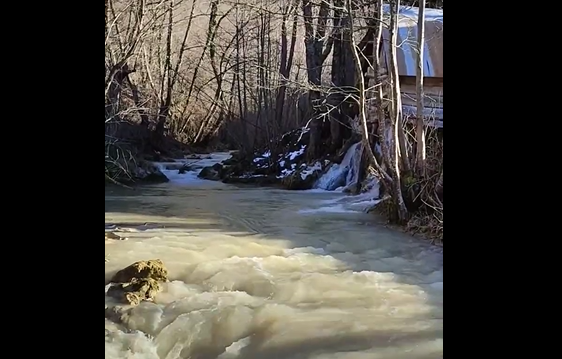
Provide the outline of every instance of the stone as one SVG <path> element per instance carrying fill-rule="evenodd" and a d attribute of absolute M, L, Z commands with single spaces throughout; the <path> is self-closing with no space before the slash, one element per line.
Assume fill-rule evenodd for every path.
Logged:
<path fill-rule="evenodd" d="M 168 272 L 160 259 L 144 261 L 136 262 L 125 268 L 117 272 L 110 281 L 112 283 L 107 292 L 107 295 L 116 299 L 122 303 L 135 306 L 146 300 L 153 300 L 154 296 L 160 291 L 160 286 L 159 282 L 164 282 L 168 281 Z"/>
<path fill-rule="evenodd" d="M 159 170 L 155 170 L 155 171 L 149 173 L 141 179 L 142 182 L 151 183 L 165 183 L 169 181 L 168 177 L 163 173 Z"/>
<path fill-rule="evenodd" d="M 315 182 L 319 177 L 322 172 L 318 170 L 311 173 L 305 175 L 301 169 L 299 169 L 292 174 L 282 179 L 282 183 L 285 188 L 289 190 L 308 190 L 312 188 Z"/>
<path fill-rule="evenodd" d="M 154 296 L 160 291 L 160 286 L 157 280 L 150 278 L 132 278 L 131 282 L 114 284 L 107 290 L 107 295 L 116 299 L 126 304 L 133 305 L 137 305 L 144 300 L 153 300 Z"/>
<path fill-rule="evenodd" d="M 185 164 L 178 170 L 178 174 L 184 174 L 189 171 L 191 170 L 191 166 L 187 164 Z"/>
<path fill-rule="evenodd" d="M 147 161 L 139 161 L 137 166 L 134 171 L 134 177 L 135 181 L 146 183 L 164 183 L 169 181 L 168 177 L 157 167 L 154 164 Z"/>
<path fill-rule="evenodd" d="M 205 167 L 203 168 L 198 175 L 198 177 L 204 179 L 208 180 L 217 181 L 221 180 L 221 175 L 222 165 L 217 163 L 216 165 Z"/>
<path fill-rule="evenodd" d="M 126 237 L 122 237 L 118 235 L 113 232 L 105 232 L 105 240 L 124 240 L 128 239 Z"/>
<path fill-rule="evenodd" d="M 160 259 L 153 259 L 155 260 L 139 261 L 134 263 L 116 273 L 110 281 L 114 283 L 125 283 L 130 282 L 134 279 L 152 279 L 156 281 L 161 281 L 165 282 L 168 281 L 168 272 Z"/>

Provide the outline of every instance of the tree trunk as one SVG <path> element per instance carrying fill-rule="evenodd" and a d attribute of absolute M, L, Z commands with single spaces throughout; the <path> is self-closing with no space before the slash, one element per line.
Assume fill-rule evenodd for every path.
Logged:
<path fill-rule="evenodd" d="M 425 169 L 426 151 L 425 137 L 424 118 L 423 112 L 424 110 L 424 67 L 425 29 L 425 10 L 426 0 L 419 0 L 418 29 L 418 34 L 417 45 L 418 51 L 417 55 L 416 88 L 417 109 L 416 114 L 416 170 L 418 175 L 422 175 Z"/>
<path fill-rule="evenodd" d="M 359 97 L 359 102 L 358 106 L 359 112 L 359 119 L 362 130 L 362 136 L 363 148 L 367 154 L 369 163 L 373 165 L 381 176 L 383 181 L 388 184 L 392 184 L 392 180 L 390 177 L 382 168 L 375 156 L 370 142 L 368 129 L 366 109 L 366 95 L 367 91 L 361 65 L 362 60 L 354 40 L 353 23 L 352 0 L 347 0 L 346 5 L 348 14 L 349 24 L 351 28 L 351 43 L 352 53 L 355 60 L 356 71 L 358 79 L 359 85 L 358 93 Z"/>
<path fill-rule="evenodd" d="M 322 94 L 320 91 L 322 68 L 324 62 L 331 50 L 331 36 L 328 36 L 328 41 L 325 47 L 324 40 L 326 37 L 326 27 L 331 4 L 327 1 L 322 1 L 320 7 L 316 23 L 314 21 L 312 5 L 312 0 L 303 0 L 302 7 L 304 17 L 305 31 L 306 62 L 307 66 L 308 81 L 310 86 L 309 95 L 310 106 L 312 107 L 310 122 L 310 139 L 307 151 L 307 159 L 314 160 L 321 157 L 322 149 L 322 133 L 324 118 L 326 114 L 324 107 L 320 105 Z"/>
<path fill-rule="evenodd" d="M 173 85 L 172 72 L 172 44 L 173 22 L 173 14 L 174 2 L 173 0 L 169 0 L 168 21 L 166 40 L 165 69 L 165 81 L 163 80 L 161 84 L 161 90 L 160 107 L 158 113 L 154 136 L 155 142 L 155 147 L 162 149 L 162 142 L 160 138 L 164 136 L 165 124 L 168 117 L 172 98 L 172 89 Z"/>
<path fill-rule="evenodd" d="M 397 54 L 396 49 L 398 45 L 397 42 L 398 20 L 400 5 L 400 0 L 393 0 L 390 7 L 390 31 L 391 35 L 390 46 L 391 57 L 390 62 L 391 73 L 392 111 L 391 122 L 394 127 L 393 150 L 394 158 L 393 165 L 395 175 L 393 179 L 393 198 L 397 213 L 397 218 L 400 223 L 406 223 L 408 219 L 408 211 L 406 207 L 402 193 L 402 178 L 401 163 L 406 174 L 410 174 L 410 169 L 404 134 L 401 103 L 401 95 L 397 62 Z"/>
<path fill-rule="evenodd" d="M 408 150 L 406 144 L 406 139 L 404 131 L 404 120 L 402 114 L 402 108 L 401 91 L 398 67 L 397 64 L 397 48 L 399 45 L 397 42 L 397 37 L 399 17 L 400 0 L 392 0 L 390 8 L 391 8 L 390 33 L 391 34 L 390 49 L 391 58 L 390 65 L 392 104 L 391 108 L 392 118 L 395 124 L 395 139 L 397 143 L 396 152 L 396 156 L 399 162 L 401 163 L 404 174 L 409 176 L 411 173 L 411 169 Z"/>
<path fill-rule="evenodd" d="M 344 0 L 334 0 L 334 29 L 331 36 L 333 46 L 331 78 L 334 90 L 330 94 L 329 98 L 330 108 L 330 152 L 335 153 L 341 146 L 344 139 L 350 134 L 347 130 L 350 124 L 349 119 L 357 116 L 356 106 L 354 106 L 355 100 L 348 98 L 353 94 L 356 82 L 354 59 L 352 54 L 351 33 L 351 27 L 349 23 L 349 17 L 344 15 L 343 11 L 344 7 Z"/>
<path fill-rule="evenodd" d="M 276 100 L 275 113 L 275 121 L 277 126 L 281 126 L 284 108 L 287 84 L 289 80 L 294 56 L 294 52 L 296 44 L 298 24 L 298 19 L 296 9 L 298 0 L 293 0 L 292 4 L 287 6 L 283 15 L 281 26 L 282 26 L 281 33 L 281 56 L 279 73 L 281 78 Z M 292 26 L 290 49 L 288 43 L 287 25 L 291 12 L 294 12 Z"/>

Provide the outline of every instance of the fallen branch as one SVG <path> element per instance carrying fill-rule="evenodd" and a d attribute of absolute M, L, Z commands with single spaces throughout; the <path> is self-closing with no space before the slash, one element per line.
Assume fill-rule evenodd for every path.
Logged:
<path fill-rule="evenodd" d="M 105 173 L 105 178 L 107 179 L 114 184 L 115 184 L 124 188 L 130 189 L 134 190 L 134 188 L 126 185 L 117 181 L 110 176 L 106 174 Z"/>

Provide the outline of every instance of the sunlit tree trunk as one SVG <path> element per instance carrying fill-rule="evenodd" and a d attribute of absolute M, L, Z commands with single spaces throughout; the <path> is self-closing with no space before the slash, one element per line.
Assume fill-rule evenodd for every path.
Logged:
<path fill-rule="evenodd" d="M 417 50 L 418 48 L 417 59 L 416 84 L 416 97 L 417 101 L 416 122 L 416 170 L 418 174 L 422 174 L 425 168 L 426 150 L 425 140 L 424 117 L 424 65 L 425 21 L 425 10 L 426 0 L 419 0 L 418 29 Z"/>

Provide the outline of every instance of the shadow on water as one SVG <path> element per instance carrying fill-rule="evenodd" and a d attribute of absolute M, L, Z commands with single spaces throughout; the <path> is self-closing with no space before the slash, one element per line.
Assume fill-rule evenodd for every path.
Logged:
<path fill-rule="evenodd" d="M 262 348 L 264 341 L 258 336 L 254 336 L 250 344 L 241 349 L 237 358 L 252 359 L 304 359 L 317 358 L 323 355 L 353 353 L 366 351 L 375 347 L 380 351 L 389 351 L 375 358 L 396 359 L 438 359 L 435 354 L 419 355 L 414 356 L 406 351 L 402 352 L 390 351 L 398 347 L 417 344 L 434 338 L 443 336 L 443 330 L 428 330 L 419 332 L 407 333 L 392 331 L 383 332 L 379 331 L 360 334 L 349 334 L 343 333 L 336 336 L 316 339 L 304 339 L 299 342 Z M 185 358 L 194 359 L 218 359 L 223 351 L 212 347 L 200 347 Z M 366 353 L 360 356 L 353 356 L 353 358 L 368 359 L 374 358 L 372 353 Z"/>
<path fill-rule="evenodd" d="M 306 206 L 307 202 L 319 203 L 332 200 L 342 195 L 330 193 L 302 193 L 259 188 L 236 187 L 219 184 L 192 188 L 165 184 L 144 187 L 133 190 L 110 187 L 106 189 L 105 211 L 111 213 L 124 213 L 149 217 L 154 216 L 166 218 L 164 227 L 188 231 L 221 231 L 233 236 L 258 235 L 262 238 L 289 241 L 292 247 L 311 247 L 324 249 L 324 255 L 329 255 L 343 263 L 348 269 L 356 272 L 367 271 L 382 273 L 392 273 L 396 282 L 411 285 L 422 286 L 427 295 L 427 303 L 433 310 L 424 320 L 443 321 L 442 269 L 443 271 L 442 250 L 410 236 L 385 227 L 370 214 L 329 213 L 299 214 L 299 210 Z M 412 332 L 396 331 L 379 331 L 375 333 L 342 335 L 332 338 L 313 338 L 290 344 L 266 347 L 259 335 L 253 337 L 251 344 L 240 351 L 240 357 L 247 359 L 307 359 L 314 353 L 355 352 L 375 347 L 381 350 L 390 345 L 397 347 L 407 344 L 443 337 L 442 324 L 438 328 Z M 218 354 L 211 348 L 201 348 L 190 355 L 194 359 L 215 359 Z M 406 353 L 393 352 L 383 357 L 391 359 L 424 358 Z M 141 226 L 147 223 L 112 223 L 124 226 Z M 441 289 L 431 291 L 431 284 L 441 281 Z M 358 231 L 347 230 L 354 226 L 364 226 Z M 369 354 L 352 358 L 367 358 Z M 293 225 L 286 225 L 293 220 Z M 181 221 L 190 218 L 189 222 Z"/>
<path fill-rule="evenodd" d="M 246 359 L 308 359 L 313 354 L 317 355 L 338 352 L 358 352 L 370 349 L 376 346 L 378 350 L 383 350 L 388 347 L 395 347 L 430 340 L 438 336 L 442 337 L 442 330 L 430 330 L 428 331 L 409 333 L 399 333 L 392 331 L 384 332 L 368 333 L 360 335 L 340 335 L 333 337 L 318 339 L 308 339 L 298 343 L 293 343 L 287 346 L 269 348 L 266 350 L 260 350 L 260 338 L 256 339 L 241 351 L 240 357 Z M 412 358 L 411 354 L 405 353 L 395 353 L 390 356 L 384 357 L 396 359 L 401 358 L 408 359 Z M 427 358 L 436 359 L 435 357 L 429 356 Z"/>

